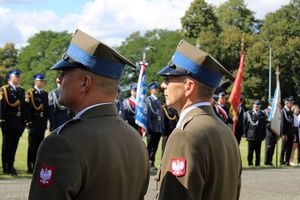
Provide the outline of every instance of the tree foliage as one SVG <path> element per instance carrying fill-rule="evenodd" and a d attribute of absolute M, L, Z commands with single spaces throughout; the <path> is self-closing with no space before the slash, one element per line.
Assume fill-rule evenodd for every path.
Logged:
<path fill-rule="evenodd" d="M 8 71 L 15 67 L 16 67 L 17 63 L 18 50 L 16 49 L 14 44 L 12 43 L 6 43 L 3 48 L 0 48 L 0 86 L 5 84 L 6 82 L 7 75 Z"/>
<path fill-rule="evenodd" d="M 246 33 L 249 33 L 258 31 L 260 26 L 260 21 L 256 19 L 255 19 L 253 11 L 247 8 L 244 2 L 244 0 L 228 0 L 219 6 L 216 13 L 218 18 L 219 23 L 223 30 L 225 30 L 232 27 L 232 26 L 237 28 Z"/>
<path fill-rule="evenodd" d="M 126 67 L 123 73 L 123 76 L 121 80 L 121 84 L 124 88 L 125 85 L 125 90 L 129 88 L 130 83 L 137 83 L 140 68 L 139 67 L 139 63 L 143 58 L 143 54 L 145 53 L 148 65 L 147 72 L 147 82 L 156 81 L 160 79 L 157 75 L 157 72 L 168 63 L 179 41 L 183 38 L 183 34 L 178 31 L 171 31 L 159 29 L 155 29 L 146 32 L 143 36 L 140 32 L 136 32 L 130 35 L 122 44 L 118 49 L 124 56 L 130 58 L 133 62 L 137 63 L 138 68 L 134 69 Z"/>
<path fill-rule="evenodd" d="M 46 75 L 47 80 L 46 89 L 51 89 L 55 87 L 55 79 L 58 72 L 47 70 L 60 59 L 68 46 L 72 35 L 66 32 L 67 31 L 61 32 L 46 31 L 42 31 L 32 36 L 28 41 L 28 45 L 21 49 L 19 57 L 18 56 L 19 67 L 22 72 L 22 83 L 23 87 L 27 88 L 32 87 L 32 76 L 38 73 L 42 73 Z"/>
<path fill-rule="evenodd" d="M 220 30 L 218 23 L 217 17 L 215 15 L 214 11 L 214 7 L 211 5 L 206 3 L 205 0 L 194 0 L 191 4 L 189 8 L 185 13 L 185 15 L 181 18 L 181 22 L 183 30 L 183 31 L 187 37 L 193 38 L 197 39 L 200 34 L 200 33 L 204 31 L 213 32 L 216 34 L 218 34 Z"/>
<path fill-rule="evenodd" d="M 282 97 L 293 95 L 299 103 L 300 89 L 300 0 L 291 0 L 289 4 L 282 7 L 276 11 L 268 14 L 262 21 L 256 19 L 253 12 L 245 5 L 244 0 L 228 0 L 216 8 L 202 0 L 194 0 L 181 19 L 182 30 L 171 31 L 160 29 L 149 30 L 144 33 L 135 32 L 125 39 L 117 49 L 126 57 L 137 64 L 137 70 L 126 66 L 121 80 L 121 85 L 125 90 L 129 88 L 130 83 L 138 81 L 139 69 L 139 63 L 145 54 L 149 66 L 147 70 L 147 82 L 160 81 L 157 72 L 165 66 L 171 58 L 180 40 L 184 39 L 212 55 L 232 73 L 236 74 L 240 62 L 241 40 L 244 37 L 245 63 L 243 81 L 243 93 L 247 99 L 260 99 L 267 103 L 268 98 L 269 52 L 272 48 L 272 94 L 275 88 L 275 69 L 278 65 L 281 73 L 280 77 L 282 92 Z M 12 66 L 17 67 L 23 71 L 23 85 L 26 89 L 32 86 L 32 76 L 37 73 L 45 73 L 48 81 L 47 88 L 52 89 L 57 72 L 47 70 L 58 61 L 65 51 L 72 36 L 66 32 L 42 31 L 29 39 L 26 46 L 19 51 L 10 42 L 0 49 L 0 67 L 1 73 L 6 70 L 4 66 Z M 230 93 L 232 84 L 226 84 L 230 86 L 226 91 Z"/>

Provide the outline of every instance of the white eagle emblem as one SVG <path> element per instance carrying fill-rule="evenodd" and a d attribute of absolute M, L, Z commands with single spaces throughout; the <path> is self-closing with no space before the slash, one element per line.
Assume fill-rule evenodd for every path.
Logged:
<path fill-rule="evenodd" d="M 47 169 L 48 168 L 44 169 L 42 168 L 40 172 L 41 183 L 46 184 L 48 184 L 50 179 L 51 179 L 52 173 L 52 171 Z"/>
<path fill-rule="evenodd" d="M 53 166 L 49 166 L 46 165 L 42 166 L 40 171 L 39 178 L 39 182 L 41 186 L 47 186 L 51 184 L 52 182 L 54 168 Z"/>
<path fill-rule="evenodd" d="M 178 176 L 183 176 L 185 173 L 185 165 L 186 159 L 182 158 L 184 159 L 180 158 L 175 158 L 177 159 L 172 159 L 171 164 L 171 171 L 173 175 Z"/>

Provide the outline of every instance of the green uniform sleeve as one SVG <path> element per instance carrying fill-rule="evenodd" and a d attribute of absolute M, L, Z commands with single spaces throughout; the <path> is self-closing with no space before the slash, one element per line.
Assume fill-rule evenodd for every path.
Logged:
<path fill-rule="evenodd" d="M 29 200 L 46 200 L 61 199 L 68 200 L 75 199 L 81 186 L 81 170 L 79 161 L 70 142 L 67 141 L 64 136 L 58 135 L 49 135 L 43 142 L 39 148 L 33 176 L 30 188 L 29 196 Z"/>

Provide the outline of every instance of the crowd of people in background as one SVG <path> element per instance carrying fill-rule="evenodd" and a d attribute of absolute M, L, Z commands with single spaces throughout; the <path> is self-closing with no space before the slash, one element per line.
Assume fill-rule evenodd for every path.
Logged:
<path fill-rule="evenodd" d="M 17 175 L 17 171 L 14 167 L 15 155 L 19 140 L 25 128 L 28 127 L 28 148 L 27 159 L 28 173 L 32 173 L 36 158 L 37 151 L 45 135 L 48 121 L 49 121 L 49 130 L 52 131 L 74 116 L 71 110 L 63 106 L 58 103 L 59 93 L 59 83 L 56 79 L 57 88 L 48 93 L 44 90 L 45 78 L 43 74 L 36 74 L 33 78 L 34 86 L 26 92 L 20 87 L 21 73 L 19 70 L 13 70 L 9 72 L 8 84 L 1 87 L 0 94 L 0 119 L 3 138 L 2 141 L 2 158 L 3 174 Z M 273 158 L 275 150 L 275 145 L 280 137 L 282 140 L 282 148 L 280 154 L 280 165 L 300 165 L 300 150 L 297 151 L 299 144 L 299 134 L 300 118 L 298 105 L 294 104 L 293 97 L 284 98 L 284 106 L 282 110 L 281 131 L 279 136 L 270 129 L 270 123 L 268 119 L 271 109 L 271 104 L 265 109 L 261 108 L 262 104 L 260 100 L 253 101 L 251 110 L 246 108 L 245 96 L 241 96 L 237 119 L 233 119 L 230 113 L 225 92 L 221 92 L 213 97 L 211 104 L 216 115 L 227 125 L 232 128 L 234 120 L 236 122 L 234 134 L 239 145 L 243 136 L 246 138 L 248 145 L 248 151 L 247 160 L 249 166 L 261 166 L 261 150 L 262 141 L 265 140 L 265 157 L 264 164 L 268 166 L 273 166 Z M 149 165 L 151 169 L 156 169 L 155 162 L 155 157 L 160 140 L 162 136 L 162 155 L 168 138 L 176 126 L 179 116 L 174 108 L 168 107 L 159 100 L 159 93 L 160 85 L 156 82 L 151 82 L 148 87 L 150 95 L 146 98 L 147 112 L 147 131 L 138 126 L 135 122 L 136 92 L 137 88 L 137 84 L 131 84 L 130 89 L 130 96 L 124 99 L 121 98 L 122 92 L 120 86 L 118 89 L 118 94 L 115 101 L 120 117 L 123 119 L 143 136 L 147 138 L 147 146 L 149 157 Z M 294 159 L 296 151 L 298 158 Z M 253 156 L 255 153 L 255 162 L 253 162 Z"/>

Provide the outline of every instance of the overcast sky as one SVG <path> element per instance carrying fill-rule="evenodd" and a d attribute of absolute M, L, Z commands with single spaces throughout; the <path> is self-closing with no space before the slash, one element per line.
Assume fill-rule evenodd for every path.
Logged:
<path fill-rule="evenodd" d="M 181 29 L 180 19 L 188 8 L 193 0 L 0 0 L 0 47 L 9 42 L 15 43 L 18 47 L 26 45 L 27 39 L 42 30 L 62 31 L 66 30 L 71 33 L 78 28 L 104 42 L 113 46 L 118 45 L 128 36 L 135 31 L 140 31 L 142 32 L 156 28 L 165 28 L 170 30 Z M 250 10 L 254 11 L 257 18 L 263 19 L 266 13 L 275 11 L 283 5 L 288 4 L 290 0 L 245 0 L 246 5 Z M 206 0 L 206 2 L 218 6 L 227 0 Z"/>

